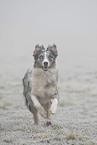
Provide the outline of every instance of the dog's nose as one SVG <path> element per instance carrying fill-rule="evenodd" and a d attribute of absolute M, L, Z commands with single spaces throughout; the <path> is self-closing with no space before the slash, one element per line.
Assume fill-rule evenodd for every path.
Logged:
<path fill-rule="evenodd" d="M 46 62 L 45 60 L 44 65 L 47 66 L 48 64 L 47 60 Z"/>

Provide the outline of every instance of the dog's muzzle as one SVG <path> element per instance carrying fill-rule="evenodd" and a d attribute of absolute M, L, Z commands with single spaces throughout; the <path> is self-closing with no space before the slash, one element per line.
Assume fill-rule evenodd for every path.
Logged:
<path fill-rule="evenodd" d="M 43 65 L 43 70 L 46 71 L 47 71 L 49 67 L 48 66 L 48 62 L 46 60 Z"/>

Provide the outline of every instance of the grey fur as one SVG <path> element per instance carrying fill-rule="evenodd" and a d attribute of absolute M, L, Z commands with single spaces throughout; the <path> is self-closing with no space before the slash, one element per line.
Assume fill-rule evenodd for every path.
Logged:
<path fill-rule="evenodd" d="M 24 88 L 23 93 L 25 97 L 26 103 L 27 106 L 31 113 L 32 112 L 34 116 L 34 123 L 37 124 L 38 124 L 38 112 L 44 117 L 47 119 L 47 125 L 51 124 L 50 117 L 50 112 L 55 113 L 57 108 L 58 91 L 57 87 L 58 77 L 58 72 L 56 68 L 55 67 L 50 69 L 49 67 L 48 71 L 45 71 L 41 68 L 35 67 L 32 68 L 34 69 L 29 69 L 26 73 L 23 79 L 23 84 Z M 37 60 L 38 55 L 43 51 L 45 51 L 44 47 L 42 46 L 36 45 L 35 49 L 33 53 L 34 59 Z M 49 51 L 56 57 L 54 58 L 56 58 L 58 54 L 57 53 L 56 45 L 52 45 L 54 46 L 49 46 L 46 51 Z"/>
<path fill-rule="evenodd" d="M 45 72 L 41 69 L 32 68 L 34 69 L 32 70 L 28 70 L 23 79 L 23 83 L 24 89 L 23 93 L 25 97 L 26 103 L 27 106 L 30 111 L 34 114 L 35 114 L 35 111 L 40 111 L 35 107 L 32 97 L 34 95 L 36 97 L 39 102 L 43 107 L 46 112 L 46 116 L 42 114 L 42 111 L 41 114 L 42 116 L 47 118 L 49 120 L 47 117 L 47 111 L 48 109 L 49 107 L 49 112 L 50 110 L 50 108 L 52 104 L 51 105 L 51 100 L 57 98 L 58 98 L 57 80 L 57 70 L 53 69 L 55 70 L 50 70 L 47 72 Z M 40 82 L 36 82 L 40 79 L 35 79 L 38 77 L 41 77 Z M 41 79 L 42 81 L 42 79 L 46 79 L 45 80 L 42 85 Z M 41 81 L 42 86 L 38 86 Z M 48 108 L 45 108 L 47 107 L 47 103 L 48 104 Z M 36 87 L 33 85 L 37 85 Z M 39 75 L 40 73 L 40 76 Z"/>
<path fill-rule="evenodd" d="M 47 49 L 47 51 L 51 51 L 51 53 L 53 53 L 55 57 L 55 59 L 58 55 L 58 53 L 57 48 L 55 44 L 51 45 L 49 45 Z"/>

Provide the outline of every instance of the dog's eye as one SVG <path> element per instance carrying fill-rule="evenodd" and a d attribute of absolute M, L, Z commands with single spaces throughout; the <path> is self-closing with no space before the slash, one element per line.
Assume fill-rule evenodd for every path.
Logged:
<path fill-rule="evenodd" d="M 48 57 L 49 61 L 52 61 L 53 60 L 52 56 L 50 56 Z"/>
<path fill-rule="evenodd" d="M 42 56 L 40 56 L 39 59 L 42 60 L 45 58 Z"/>

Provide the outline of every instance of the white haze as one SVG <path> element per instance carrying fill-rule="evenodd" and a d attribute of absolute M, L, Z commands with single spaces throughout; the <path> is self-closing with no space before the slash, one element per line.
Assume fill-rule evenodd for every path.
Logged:
<path fill-rule="evenodd" d="M 45 144 L 97 144 L 97 76 L 97 0 L 0 0 L 0 120 L 0 128 L 1 134 L 0 143 L 3 144 L 9 143 L 10 144 L 38 144 L 36 145 Z M 33 51 L 37 43 L 41 43 L 46 46 L 49 44 L 56 43 L 58 50 L 58 54 L 57 65 L 59 73 L 59 84 L 58 82 L 59 100 L 57 114 L 52 117 L 53 126 L 46 128 L 43 121 L 41 117 L 39 126 L 34 126 L 32 120 L 32 116 L 26 107 L 24 102 L 22 80 L 27 69 L 32 66 L 34 62 L 33 57 Z M 74 135 L 75 141 L 73 138 Z"/>

